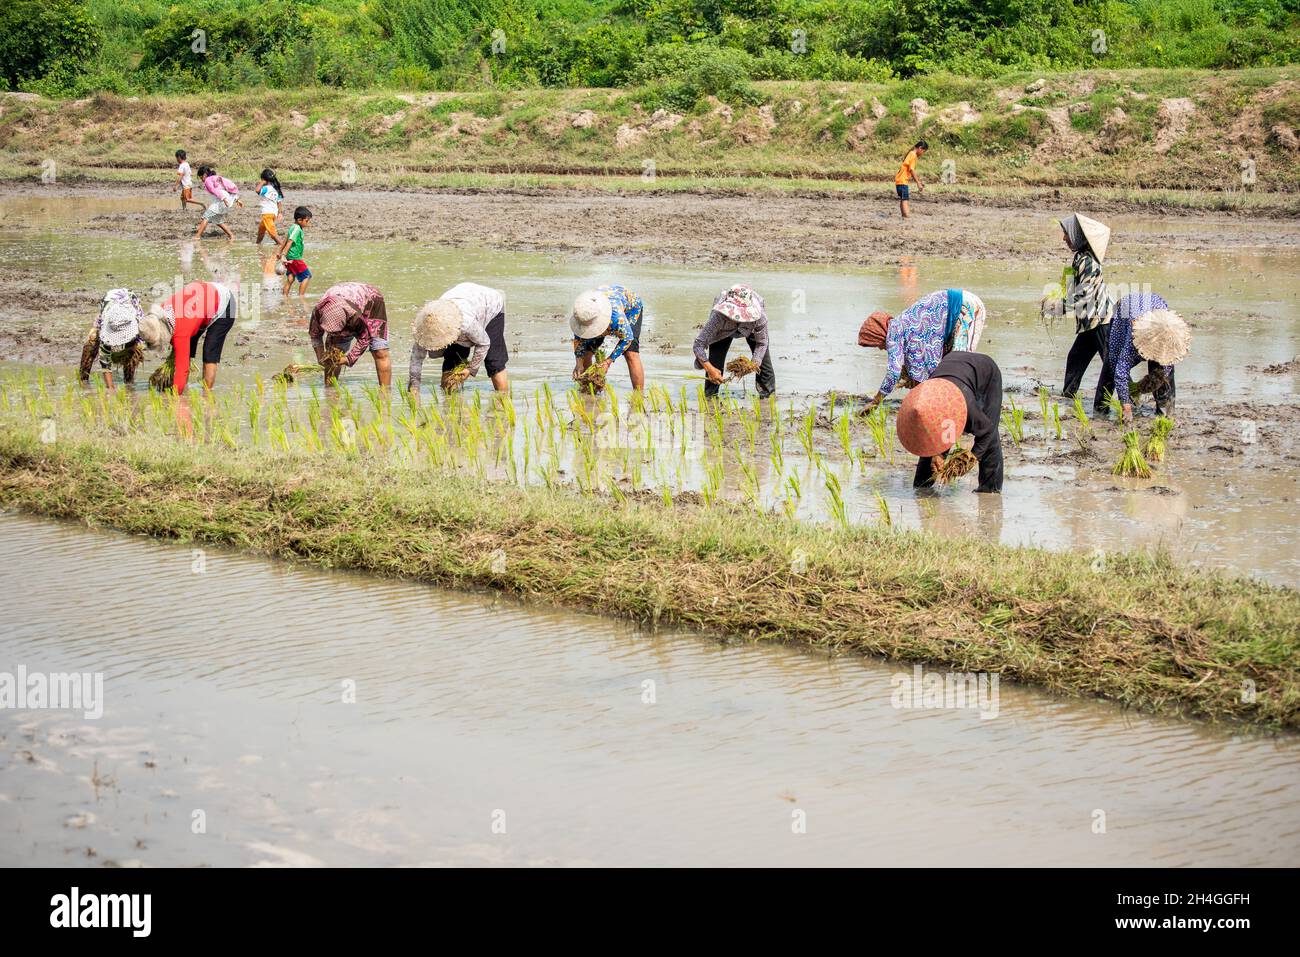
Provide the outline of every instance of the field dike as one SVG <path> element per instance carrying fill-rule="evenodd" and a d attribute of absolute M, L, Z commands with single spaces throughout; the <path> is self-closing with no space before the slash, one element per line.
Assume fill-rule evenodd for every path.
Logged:
<path fill-rule="evenodd" d="M 935 669 L 993 673 L 1063 694 L 1104 697 L 1142 710 L 1242 721 L 1271 728 L 1300 728 L 1300 591 L 1182 569 L 1167 557 L 1117 554 L 1098 564 L 1090 557 L 871 527 L 830 528 L 727 505 L 668 505 L 542 487 L 527 488 L 360 453 L 209 444 L 32 415 L 10 407 L 0 417 L 0 505 L 157 538 L 238 548 L 268 556 L 464 588 L 489 588 L 530 599 L 660 624 L 700 629 L 734 640 L 762 640 L 926 664 Z"/>

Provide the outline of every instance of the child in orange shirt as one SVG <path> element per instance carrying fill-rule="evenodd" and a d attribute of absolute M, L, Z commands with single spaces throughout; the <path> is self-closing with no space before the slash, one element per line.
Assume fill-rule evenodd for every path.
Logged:
<path fill-rule="evenodd" d="M 905 219 L 909 217 L 909 182 L 915 182 L 919 192 L 924 192 L 924 187 L 915 171 L 916 163 L 928 149 L 928 143 L 922 139 L 909 151 L 896 175 L 895 180 L 896 191 L 900 204 L 901 216 Z"/>

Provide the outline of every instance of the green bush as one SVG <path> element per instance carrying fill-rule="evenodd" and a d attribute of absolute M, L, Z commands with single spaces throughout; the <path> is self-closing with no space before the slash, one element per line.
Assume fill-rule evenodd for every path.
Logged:
<path fill-rule="evenodd" d="M 84 70 L 84 64 L 97 53 L 103 42 L 102 30 L 88 14 L 84 4 L 78 0 L 9 0 L 0 11 L 0 78 L 6 88 L 13 89 L 28 83 L 39 82 L 42 92 L 58 94 L 65 91 Z"/>

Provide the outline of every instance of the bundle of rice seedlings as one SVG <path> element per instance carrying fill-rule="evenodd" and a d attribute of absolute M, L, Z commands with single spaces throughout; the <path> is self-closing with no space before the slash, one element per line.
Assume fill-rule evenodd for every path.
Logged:
<path fill-rule="evenodd" d="M 725 370 L 730 376 L 731 380 L 739 379 L 749 375 L 755 374 L 760 370 L 760 365 L 752 361 L 752 358 L 740 356 L 733 359 L 725 365 Z"/>
<path fill-rule="evenodd" d="M 1104 394 L 1104 403 L 1109 412 L 1113 414 L 1117 419 L 1122 418 L 1123 412 L 1123 405 L 1114 391 L 1110 390 L 1106 390 Z"/>
<path fill-rule="evenodd" d="M 157 391 L 164 392 L 172 390 L 175 371 L 175 351 L 173 347 L 164 361 L 151 375 L 149 381 L 149 387 Z"/>
<path fill-rule="evenodd" d="M 272 377 L 272 383 L 288 385 L 293 384 L 298 376 L 313 372 L 323 372 L 323 366 L 319 364 L 289 364 L 279 373 Z"/>
<path fill-rule="evenodd" d="M 132 347 L 126 351 L 122 361 L 124 383 L 130 384 L 134 382 L 135 374 L 139 367 L 143 364 L 145 357 L 145 347 L 143 342 L 136 341 Z M 118 354 L 114 353 L 113 359 L 117 360 Z"/>
<path fill-rule="evenodd" d="M 936 481 L 942 484 L 949 484 L 972 471 L 978 464 L 978 460 L 970 450 L 957 446 L 946 455 L 934 457 L 939 460 L 934 470 L 934 476 Z"/>
<path fill-rule="evenodd" d="M 1152 432 L 1145 445 L 1144 454 L 1148 460 L 1159 463 L 1163 461 L 1166 449 L 1166 441 L 1174 426 L 1173 420 L 1163 415 L 1155 419 Z"/>
<path fill-rule="evenodd" d="M 1137 430 L 1132 430 L 1124 434 L 1123 438 L 1125 447 L 1122 456 L 1113 469 L 1113 474 L 1124 477 L 1148 478 L 1152 475 L 1152 471 L 1142 453 L 1140 446 L 1141 435 Z"/>
<path fill-rule="evenodd" d="M 1139 380 L 1135 382 L 1130 379 L 1130 395 L 1134 404 L 1144 394 L 1154 395 L 1164 389 L 1168 384 L 1168 379 L 1163 370 L 1158 369 L 1154 371 L 1149 371 Z"/>
<path fill-rule="evenodd" d="M 99 348 L 99 339 L 97 326 L 91 331 L 84 345 L 79 366 L 79 381 L 83 383 L 88 382 Z"/>
<path fill-rule="evenodd" d="M 346 357 L 342 350 L 334 346 L 329 346 L 324 349 L 321 365 L 326 383 L 337 380 Z"/>
<path fill-rule="evenodd" d="M 589 395 L 599 395 L 606 389 L 606 376 L 603 367 L 605 356 L 603 350 L 598 350 L 594 355 L 592 363 L 577 376 L 578 388 Z"/>
<path fill-rule="evenodd" d="M 441 385 L 443 390 L 450 391 L 460 388 L 469 377 L 468 363 L 463 362 L 442 374 Z"/>

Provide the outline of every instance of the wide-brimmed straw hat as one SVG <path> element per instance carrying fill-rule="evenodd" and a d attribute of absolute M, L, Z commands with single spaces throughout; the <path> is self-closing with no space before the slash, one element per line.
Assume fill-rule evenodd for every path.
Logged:
<path fill-rule="evenodd" d="M 1191 334 L 1189 326 L 1181 316 L 1169 309 L 1159 309 L 1146 312 L 1133 321 L 1133 344 L 1144 359 L 1164 365 L 1172 365 L 1182 360 L 1190 352 Z"/>
<path fill-rule="evenodd" d="M 761 299 L 755 291 L 745 285 L 735 285 L 724 292 L 723 296 L 712 309 L 733 321 L 742 324 L 753 324 L 762 319 L 763 307 Z"/>
<path fill-rule="evenodd" d="M 171 331 L 163 316 L 160 308 L 155 306 L 139 320 L 139 335 L 147 347 L 154 350 L 158 350 L 167 342 L 171 335 Z"/>
<path fill-rule="evenodd" d="M 413 335 L 417 345 L 427 350 L 434 351 L 447 348 L 459 337 L 462 320 L 462 315 L 458 306 L 449 300 L 437 299 L 426 302 L 417 313 L 414 322 Z"/>
<path fill-rule="evenodd" d="M 100 342 L 111 348 L 124 346 L 136 339 L 140 330 L 141 309 L 132 297 L 112 298 L 106 297 L 100 316 L 99 329 Z"/>
<path fill-rule="evenodd" d="M 967 417 L 967 405 L 961 390 L 948 379 L 932 378 L 922 382 L 909 392 L 900 407 L 897 419 L 897 434 L 906 451 L 921 457 L 933 456 L 945 452 L 954 445 L 965 428 Z"/>
<path fill-rule="evenodd" d="M 591 339 L 604 334 L 611 325 L 613 307 L 608 297 L 597 290 L 588 290 L 577 297 L 574 303 L 569 325 L 574 335 L 581 339 Z"/>

